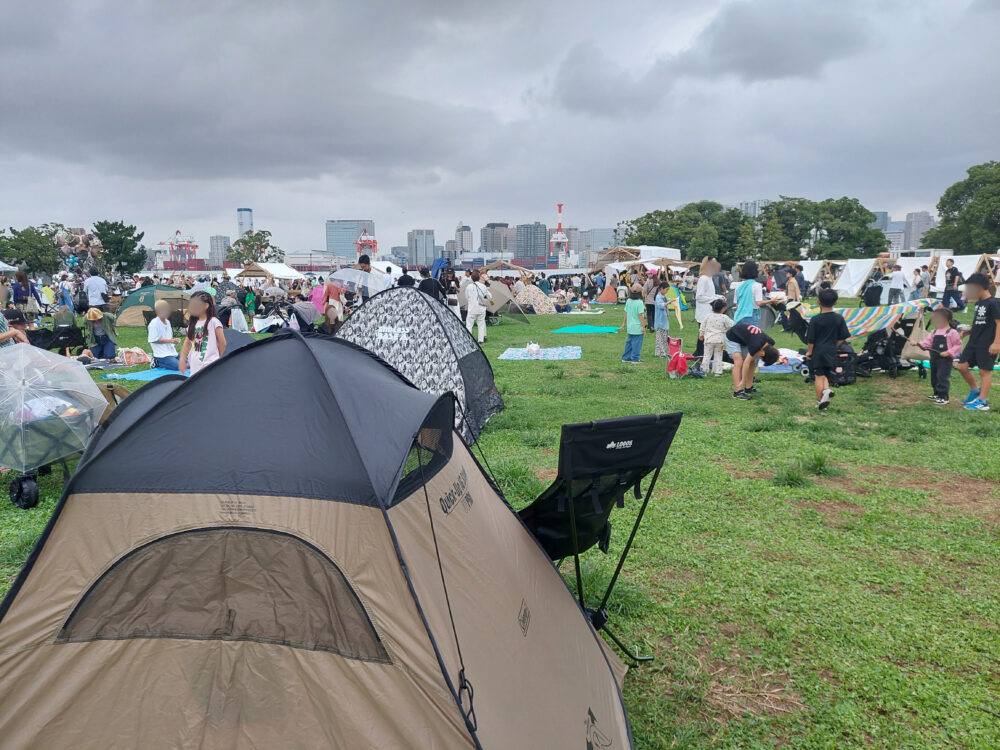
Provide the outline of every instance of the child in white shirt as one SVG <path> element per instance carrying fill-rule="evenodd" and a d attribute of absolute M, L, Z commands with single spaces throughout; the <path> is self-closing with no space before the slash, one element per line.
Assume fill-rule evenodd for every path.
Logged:
<path fill-rule="evenodd" d="M 725 313 L 728 303 L 723 299 L 716 299 L 712 304 L 712 311 L 700 325 L 699 339 L 703 341 L 704 350 L 702 369 L 707 374 L 714 358 L 713 373 L 716 377 L 721 376 L 723 371 L 723 356 L 725 349 L 725 334 L 734 325 L 734 321 Z"/>

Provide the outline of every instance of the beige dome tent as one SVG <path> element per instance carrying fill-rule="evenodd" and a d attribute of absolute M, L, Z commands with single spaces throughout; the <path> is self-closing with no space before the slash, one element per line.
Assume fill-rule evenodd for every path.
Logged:
<path fill-rule="evenodd" d="M 35 550 L 0 607 L 0 732 L 4 749 L 35 748 L 327 748 L 339 750 L 406 748 L 585 748 L 598 737 L 602 747 L 630 748 L 631 738 L 619 687 L 620 661 L 607 650 L 550 561 L 454 432 L 453 397 L 419 392 L 374 356 L 346 342 L 290 334 L 247 345 L 188 379 L 168 375 L 137 391 L 99 428 Z M 247 443 L 198 426 L 221 424 L 237 437 L 265 425 L 272 439 Z M 268 373 L 267 398 L 262 398 L 257 373 Z"/>

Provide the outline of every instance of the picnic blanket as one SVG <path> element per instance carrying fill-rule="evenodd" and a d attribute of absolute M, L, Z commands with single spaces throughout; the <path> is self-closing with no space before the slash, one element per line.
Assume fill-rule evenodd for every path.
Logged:
<path fill-rule="evenodd" d="M 584 334 L 597 333 L 613 333 L 620 329 L 615 326 L 576 325 L 554 329 L 553 333 L 580 333 Z"/>
<path fill-rule="evenodd" d="M 529 354 L 526 348 L 508 348 L 497 358 L 501 360 L 577 360 L 581 358 L 582 350 L 580 346 L 561 346 L 563 347 L 542 348 L 539 354 L 535 355 Z"/>
<path fill-rule="evenodd" d="M 917 312 L 933 311 L 941 307 L 941 301 L 932 299 L 919 299 L 891 305 L 851 308 L 835 308 L 834 311 L 842 315 L 847 323 L 848 329 L 852 337 L 864 336 L 893 325 L 902 317 Z M 807 320 L 819 312 L 819 307 L 815 305 L 802 304 L 802 308 L 806 315 Z"/>
<path fill-rule="evenodd" d="M 594 309 L 589 310 L 585 310 L 573 309 L 567 314 L 578 315 L 600 315 L 605 313 L 605 310 L 601 309 L 594 310 Z"/>
<path fill-rule="evenodd" d="M 148 382 L 170 374 L 177 374 L 177 371 L 164 368 L 152 368 L 150 369 L 127 373 L 113 373 L 104 375 L 104 379 L 117 380 L 126 380 L 142 382 Z"/>

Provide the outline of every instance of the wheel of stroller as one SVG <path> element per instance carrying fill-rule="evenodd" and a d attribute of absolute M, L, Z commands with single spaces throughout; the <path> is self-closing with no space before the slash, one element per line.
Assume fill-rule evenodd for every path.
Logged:
<path fill-rule="evenodd" d="M 808 365 L 802 364 L 798 366 L 799 368 L 798 373 L 804 377 L 808 377 L 810 373 L 810 369 Z"/>
<path fill-rule="evenodd" d="M 22 476 L 10 481 L 9 490 L 11 502 L 17 507 L 23 509 L 28 509 L 37 506 L 39 499 L 39 494 L 37 482 L 33 476 Z"/>
<path fill-rule="evenodd" d="M 889 364 L 888 369 L 888 374 L 891 379 L 897 378 L 899 373 L 899 367 L 897 362 L 894 361 Z"/>
<path fill-rule="evenodd" d="M 791 366 L 794 373 L 801 374 L 803 369 L 804 365 L 800 363 L 797 363 Z"/>

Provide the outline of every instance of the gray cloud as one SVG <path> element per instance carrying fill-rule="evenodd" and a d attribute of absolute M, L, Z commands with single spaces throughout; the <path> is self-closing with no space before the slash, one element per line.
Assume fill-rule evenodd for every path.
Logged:
<path fill-rule="evenodd" d="M 376 218 L 380 243 L 401 244 L 409 227 L 434 227 L 443 242 L 457 222 L 550 220 L 556 200 L 567 203 L 567 221 L 580 226 L 606 226 L 655 208 L 707 197 L 727 202 L 784 194 L 856 195 L 875 209 L 931 209 L 941 192 L 971 164 L 997 157 L 1000 103 L 990 94 L 1000 82 L 1000 55 L 986 11 L 996 2 L 927 1 L 916 8 L 897 0 L 873 3 L 787 0 L 555 1 L 551 3 L 405 0 L 379 4 L 298 0 L 278 4 L 256 0 L 107 1 L 98 3 L 53 2 L 6 4 L 0 11 L 0 174 L 0 223 L 19 225 L 54 220 L 79 226 L 110 215 L 138 223 L 154 241 L 180 227 L 207 243 L 209 233 L 232 234 L 234 206 L 250 204 L 285 249 L 323 247 L 323 219 L 360 215 Z"/>

